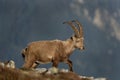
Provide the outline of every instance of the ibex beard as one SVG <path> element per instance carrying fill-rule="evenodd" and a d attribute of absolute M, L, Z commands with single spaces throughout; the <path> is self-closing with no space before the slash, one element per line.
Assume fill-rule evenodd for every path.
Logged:
<path fill-rule="evenodd" d="M 84 48 L 84 44 L 83 31 L 82 26 L 79 21 L 75 20 L 71 21 L 64 22 L 64 24 L 69 24 L 72 28 L 73 29 L 75 34 L 73 35 L 75 36 L 73 36 L 68 39 L 64 41 L 60 40 L 52 40 L 38 41 L 29 43 L 27 47 L 24 50 L 23 48 L 22 55 L 24 58 L 25 62 L 23 66 L 23 68 L 35 68 L 41 63 L 45 64 L 46 63 L 52 62 L 52 66 L 57 68 L 59 63 L 60 62 L 64 62 L 69 65 L 69 70 L 72 71 L 73 71 L 72 66 L 72 62 L 69 58 L 69 57 L 73 52 L 76 48 L 77 49 L 83 50 Z M 74 24 L 75 22 L 78 25 L 79 29 L 76 28 Z"/>

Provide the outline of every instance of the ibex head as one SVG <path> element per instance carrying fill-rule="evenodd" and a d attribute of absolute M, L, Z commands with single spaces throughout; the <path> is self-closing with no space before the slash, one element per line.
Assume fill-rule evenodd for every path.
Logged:
<path fill-rule="evenodd" d="M 84 43 L 83 30 L 81 23 L 77 20 L 71 20 L 73 21 L 69 21 L 62 23 L 65 24 L 66 23 L 70 25 L 74 31 L 74 36 L 71 37 L 71 38 L 74 42 L 74 47 L 79 49 L 82 50 L 84 49 Z M 73 22 L 77 24 L 78 26 L 78 28 L 76 28 L 74 24 L 73 23 Z"/>

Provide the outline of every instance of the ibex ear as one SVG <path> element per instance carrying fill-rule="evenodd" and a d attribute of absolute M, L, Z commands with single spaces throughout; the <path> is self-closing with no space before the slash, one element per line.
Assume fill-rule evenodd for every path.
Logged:
<path fill-rule="evenodd" d="M 74 41 L 75 40 L 75 36 L 72 36 L 71 39 L 72 40 Z"/>
<path fill-rule="evenodd" d="M 73 36 L 69 38 L 71 39 L 72 40 L 73 40 Z"/>

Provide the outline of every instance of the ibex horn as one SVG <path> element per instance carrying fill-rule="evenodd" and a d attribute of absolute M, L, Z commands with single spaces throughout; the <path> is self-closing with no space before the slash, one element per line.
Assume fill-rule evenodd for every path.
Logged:
<path fill-rule="evenodd" d="M 72 22 L 74 22 L 78 25 L 79 29 L 79 33 L 80 35 L 78 36 L 83 37 L 83 31 L 82 24 L 77 20 L 72 20 Z"/>
<path fill-rule="evenodd" d="M 71 26 L 74 31 L 76 37 L 81 37 L 79 35 L 79 31 L 78 30 L 73 24 L 71 21 L 66 21 L 68 22 L 63 22 L 63 24 L 67 24 Z"/>

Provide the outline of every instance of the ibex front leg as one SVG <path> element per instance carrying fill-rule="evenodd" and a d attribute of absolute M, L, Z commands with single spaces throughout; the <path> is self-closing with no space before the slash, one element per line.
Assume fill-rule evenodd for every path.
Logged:
<path fill-rule="evenodd" d="M 59 61 L 55 60 L 53 61 L 51 62 L 53 62 L 52 67 L 54 67 L 58 68 L 58 65 Z"/>

